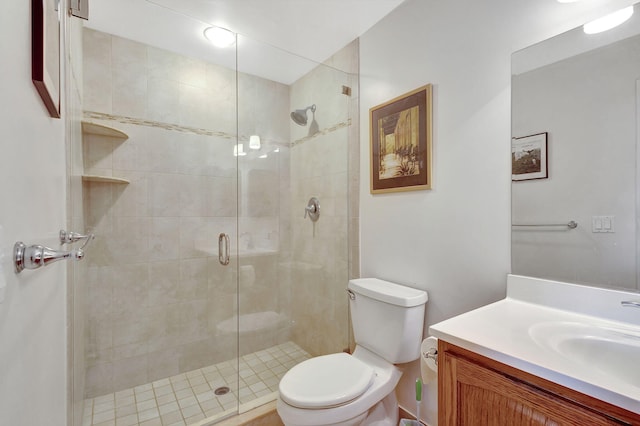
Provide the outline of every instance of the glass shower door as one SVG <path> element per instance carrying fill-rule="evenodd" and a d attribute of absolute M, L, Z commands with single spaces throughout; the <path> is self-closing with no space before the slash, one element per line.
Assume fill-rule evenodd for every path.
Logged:
<path fill-rule="evenodd" d="M 122 25 L 123 33 L 112 34 L 91 28 L 91 23 L 73 35 L 83 47 L 84 97 L 79 115 L 86 122 L 123 131 L 127 138 L 114 138 L 104 134 L 80 134 L 75 152 L 82 160 L 85 175 L 121 178 L 82 181 L 82 206 L 73 220 L 97 235 L 91 251 L 73 275 L 75 291 L 73 327 L 82 331 L 74 343 L 74 403 L 84 406 L 81 424 L 98 425 L 104 422 L 131 424 L 183 422 L 189 425 L 238 413 L 237 256 L 233 255 L 237 247 L 237 142 L 235 46 L 229 47 L 221 61 L 198 59 L 140 41 Z M 162 7 L 150 6 L 168 22 L 189 21 L 187 27 L 205 27 L 204 23 Z M 226 266 L 219 262 L 218 235 L 228 234 L 230 260 Z"/>
<path fill-rule="evenodd" d="M 309 357 L 341 351 L 349 347 L 348 307 L 345 289 L 349 278 L 348 209 L 349 168 L 348 161 L 350 143 L 354 140 L 350 131 L 350 108 L 353 104 L 349 95 L 356 76 L 338 68 L 349 65 L 358 48 L 353 44 L 322 65 L 239 34 L 238 39 L 238 176 L 239 198 L 238 223 L 239 343 L 240 413 L 277 398 L 278 382 L 290 368 Z M 320 200 L 317 221 L 312 221 L 305 209 L 312 196 Z"/>
<path fill-rule="evenodd" d="M 350 190 L 357 190 L 357 170 L 350 159 L 358 159 L 357 105 L 351 92 L 357 90 L 357 41 L 320 64 L 241 36 L 225 51 L 213 49 L 201 60 L 179 52 L 155 47 L 125 34 L 108 34 L 90 26 L 83 30 L 84 81 L 83 120 L 122 129 L 129 137 L 118 141 L 100 136 L 81 137 L 82 149 L 72 151 L 84 158 L 84 173 L 121 177 L 129 183 L 82 182 L 82 206 L 72 218 L 97 236 L 92 249 L 73 278 L 74 288 L 88 290 L 74 295 L 76 339 L 74 343 L 74 401 L 84 399 L 84 424 L 147 422 L 209 424 L 275 399 L 279 379 L 295 364 L 311 356 L 341 351 L 349 347 L 348 305 L 345 290 L 357 245 L 349 243 L 349 230 L 357 230 L 357 204 L 349 199 Z M 207 25 L 202 19 L 148 2 L 166 21 L 187 20 L 201 35 Z M 312 196 L 320 201 L 318 221 L 305 217 L 305 207 Z"/>

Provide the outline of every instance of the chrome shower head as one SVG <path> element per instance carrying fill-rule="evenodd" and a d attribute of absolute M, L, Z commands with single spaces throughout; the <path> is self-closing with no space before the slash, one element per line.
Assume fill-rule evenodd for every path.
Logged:
<path fill-rule="evenodd" d="M 311 110 L 314 114 L 316 109 L 316 105 L 314 104 L 310 106 L 303 109 L 298 109 L 291 113 L 290 115 L 292 120 L 297 124 L 301 126 L 306 126 L 308 121 L 307 116 L 307 110 Z"/>

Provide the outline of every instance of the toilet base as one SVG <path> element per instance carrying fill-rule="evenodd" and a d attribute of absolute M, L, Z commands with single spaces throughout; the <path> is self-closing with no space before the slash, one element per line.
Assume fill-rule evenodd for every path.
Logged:
<path fill-rule="evenodd" d="M 394 426 L 398 424 L 399 420 L 398 402 L 394 391 L 370 409 L 367 416 L 361 424 L 369 426 Z"/>
<path fill-rule="evenodd" d="M 395 391 L 388 395 L 382 400 L 368 410 L 368 411 L 350 419 L 341 422 L 333 423 L 326 423 L 315 425 L 316 426 L 395 426 L 399 423 L 398 404 Z M 299 426 L 295 424 L 285 422 L 285 426 Z M 309 424 L 305 424 L 305 426 L 309 426 Z"/>
<path fill-rule="evenodd" d="M 277 410 L 285 426 L 357 426 L 361 425 L 384 426 L 397 426 L 399 416 L 397 399 L 395 393 L 395 389 L 403 372 L 396 366 L 381 358 L 363 347 L 357 346 L 352 356 L 372 367 L 375 371 L 373 383 L 363 394 L 352 401 L 342 405 L 318 409 L 311 408 L 307 409 L 294 407 L 284 402 L 280 396 L 277 402 Z"/>

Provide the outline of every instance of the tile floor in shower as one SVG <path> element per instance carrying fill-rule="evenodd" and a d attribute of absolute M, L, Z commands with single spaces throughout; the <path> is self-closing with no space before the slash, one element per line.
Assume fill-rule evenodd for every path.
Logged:
<path fill-rule="evenodd" d="M 310 357 L 308 353 L 292 342 L 282 344 L 241 357 L 239 361 L 227 361 L 114 393 L 85 400 L 83 426 L 185 426 L 205 424 L 216 418 L 222 418 L 235 412 L 239 398 L 240 412 L 244 411 L 274 399 L 280 378 L 294 365 Z M 229 392 L 223 395 L 216 395 L 215 390 L 222 387 L 230 388 Z M 240 386 L 237 391 L 238 367 Z"/>

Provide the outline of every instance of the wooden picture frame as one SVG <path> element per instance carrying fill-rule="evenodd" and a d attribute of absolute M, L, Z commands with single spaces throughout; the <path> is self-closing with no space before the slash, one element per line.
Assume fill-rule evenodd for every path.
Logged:
<path fill-rule="evenodd" d="M 548 134 L 546 132 L 531 135 L 512 139 L 512 181 L 521 181 L 548 178 L 548 167 L 547 144 Z"/>
<path fill-rule="evenodd" d="M 432 179 L 432 85 L 428 84 L 370 109 L 370 150 L 371 194 L 431 189 Z"/>
<path fill-rule="evenodd" d="M 60 118 L 60 11 L 61 7 L 59 0 L 32 0 L 32 80 L 46 107 L 51 117 Z"/>

